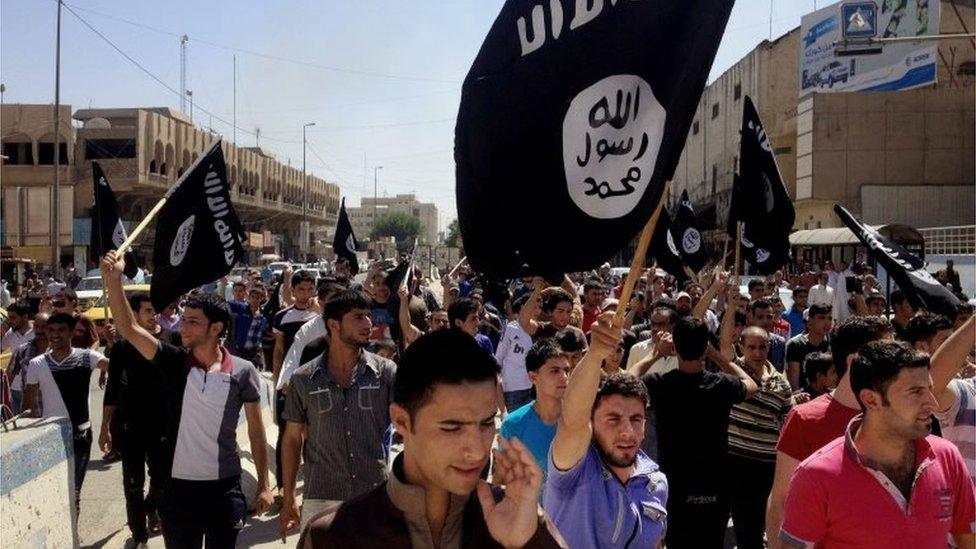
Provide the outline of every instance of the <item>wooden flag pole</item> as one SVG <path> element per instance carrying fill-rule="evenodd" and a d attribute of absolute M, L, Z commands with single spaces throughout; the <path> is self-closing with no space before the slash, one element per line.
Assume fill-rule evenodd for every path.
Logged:
<path fill-rule="evenodd" d="M 652 215 L 642 230 L 628 274 L 623 286 L 613 322 L 613 326 L 621 326 L 624 320 L 626 307 L 629 302 L 635 286 L 642 273 L 647 251 L 660 215 L 667 197 L 671 181 L 666 181 L 660 199 Z"/>
<path fill-rule="evenodd" d="M 733 276 L 737 278 L 739 276 L 741 268 L 740 266 L 741 258 L 741 243 L 743 228 L 742 222 L 736 222 L 736 237 L 734 255 Z"/>
<path fill-rule="evenodd" d="M 448 278 L 453 277 L 456 272 L 466 261 L 466 256 L 465 256 L 461 258 L 461 260 L 448 272 Z"/>
<path fill-rule="evenodd" d="M 131 246 L 135 240 L 145 229 L 158 213 L 163 206 L 167 201 L 168 195 L 160 199 L 156 204 L 137 226 L 128 236 L 116 251 L 118 256 L 123 255 Z"/>

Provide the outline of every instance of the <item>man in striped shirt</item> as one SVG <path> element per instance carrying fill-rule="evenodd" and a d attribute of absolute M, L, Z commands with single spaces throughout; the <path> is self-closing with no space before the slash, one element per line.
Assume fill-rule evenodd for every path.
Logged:
<path fill-rule="evenodd" d="M 793 404 L 791 386 L 784 374 L 776 370 L 767 358 L 770 336 L 764 329 L 754 326 L 743 329 L 738 340 L 744 356 L 736 358 L 736 363 L 758 384 L 758 392 L 742 402 L 733 405 L 729 419 L 728 442 L 731 510 L 738 548 L 764 548 L 765 513 L 767 500 L 774 479 L 777 441 L 783 421 Z M 722 324 L 722 351 L 725 356 L 734 356 L 733 328 L 728 321 Z"/>

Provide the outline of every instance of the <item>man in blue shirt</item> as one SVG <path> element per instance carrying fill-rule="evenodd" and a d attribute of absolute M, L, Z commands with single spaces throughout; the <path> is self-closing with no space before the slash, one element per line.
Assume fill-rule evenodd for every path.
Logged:
<path fill-rule="evenodd" d="M 805 320 L 803 316 L 803 311 L 807 308 L 809 292 L 807 288 L 802 286 L 797 286 L 792 292 L 793 304 L 790 309 L 782 314 L 782 318 L 790 324 L 790 336 L 795 337 L 805 331 Z"/>
<path fill-rule="evenodd" d="M 507 440 L 516 437 L 527 446 L 542 469 L 544 483 L 547 476 L 547 458 L 552 441 L 556 433 L 556 425 L 561 414 L 562 404 L 570 373 L 572 369 L 567 354 L 563 352 L 554 339 L 543 339 L 533 345 L 526 355 L 525 365 L 536 394 L 535 400 L 511 412 L 502 423 L 500 435 Z"/>
<path fill-rule="evenodd" d="M 247 301 L 239 300 L 227 301 L 233 320 L 233 331 L 226 342 L 231 354 L 250 361 L 260 370 L 264 370 L 265 366 L 262 346 L 264 333 L 270 329 L 270 320 L 261 313 L 261 306 L 265 300 L 265 291 L 263 286 L 253 286 L 247 293 Z M 237 292 L 237 288 L 235 283 L 235 295 Z"/>
<path fill-rule="evenodd" d="M 668 483 L 656 464 L 640 450 L 644 434 L 645 411 L 648 401 L 646 389 L 637 377 L 624 373 L 613 374 L 600 386 L 601 363 L 619 346 L 621 331 L 620 326 L 611 326 L 612 313 L 604 313 L 591 326 L 591 346 L 570 377 L 548 464 L 548 477 L 545 488 L 544 506 L 570 547 L 655 547 L 664 536 L 666 528 Z"/>

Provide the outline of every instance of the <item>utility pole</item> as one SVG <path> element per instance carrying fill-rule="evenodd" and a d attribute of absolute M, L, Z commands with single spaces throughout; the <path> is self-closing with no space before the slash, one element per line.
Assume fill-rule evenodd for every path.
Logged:
<path fill-rule="evenodd" d="M 376 226 L 377 216 L 377 201 L 378 197 L 377 190 L 377 172 L 384 167 L 382 166 L 374 167 L 374 194 L 373 217 L 373 230 Z"/>
<path fill-rule="evenodd" d="M 259 126 L 255 126 L 255 147 L 260 147 L 259 142 L 261 130 Z"/>
<path fill-rule="evenodd" d="M 303 124 L 303 160 L 302 164 L 303 184 L 303 188 L 302 221 L 300 230 L 301 238 L 301 246 L 302 250 L 307 256 L 308 252 L 308 224 L 307 220 L 308 200 L 308 187 L 306 171 L 306 147 L 307 143 L 306 132 L 308 127 L 316 125 L 314 121 Z"/>
<path fill-rule="evenodd" d="M 50 226 L 52 275 L 56 278 L 60 278 L 60 216 L 59 205 L 60 137 L 60 50 L 61 28 L 61 15 L 62 1 L 58 0 L 57 7 L 56 40 L 56 58 L 54 116 L 54 172 L 53 185 L 51 191 L 51 221 Z"/>
<path fill-rule="evenodd" d="M 189 99 L 189 115 L 191 126 L 193 122 L 193 94 L 192 90 L 185 90 L 185 94 Z"/>
<path fill-rule="evenodd" d="M 236 79 L 237 74 L 236 67 L 236 53 L 233 57 L 233 120 L 232 118 L 233 134 L 232 141 L 236 147 L 237 146 L 236 139 Z"/>
<path fill-rule="evenodd" d="M 186 73 L 187 53 L 186 49 L 188 41 L 188 37 L 185 33 L 180 40 L 180 90 L 186 90 Z M 187 107 L 185 95 L 181 95 L 181 100 L 180 109 L 185 115 Z"/>

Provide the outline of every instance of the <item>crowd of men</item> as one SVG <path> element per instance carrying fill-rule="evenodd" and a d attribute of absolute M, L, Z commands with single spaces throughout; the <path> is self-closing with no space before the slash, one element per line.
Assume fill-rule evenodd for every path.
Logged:
<path fill-rule="evenodd" d="M 107 455 L 120 454 L 129 528 L 136 547 L 160 530 L 168 547 L 234 547 L 248 511 L 236 434 L 242 410 L 258 476 L 253 511 L 278 511 L 281 536 L 304 547 L 724 547 L 731 522 L 737 547 L 973 547 L 976 518 L 976 386 L 973 379 L 976 324 L 971 306 L 961 305 L 951 318 L 915 309 L 902 291 L 891 292 L 892 317 L 874 279 L 841 267 L 751 280 L 742 288 L 737 277 L 717 270 L 683 282 L 655 269 L 645 270 L 629 303 L 619 302 L 623 283 L 608 267 L 555 280 L 532 277 L 498 284 L 464 267 L 438 281 L 386 271 L 378 261 L 358 283 L 343 260 L 328 277 L 290 269 L 270 284 L 255 271 L 234 282 L 222 280 L 213 292 L 196 291 L 158 312 L 147 295 L 122 292 L 123 260 L 111 252 L 101 262 L 113 320 L 111 327 L 86 337 L 68 289 L 59 289 L 56 310 L 33 315 L 25 303 L 12 303 L 3 346 L 16 349 L 7 373 L 14 407 L 39 417 L 69 417 L 74 433 L 76 490 L 80 492 L 93 440 L 87 396 L 95 368 L 106 392 L 97 446 Z M 274 456 L 268 455 L 260 402 L 262 374 L 271 378 L 277 435 Z"/>

